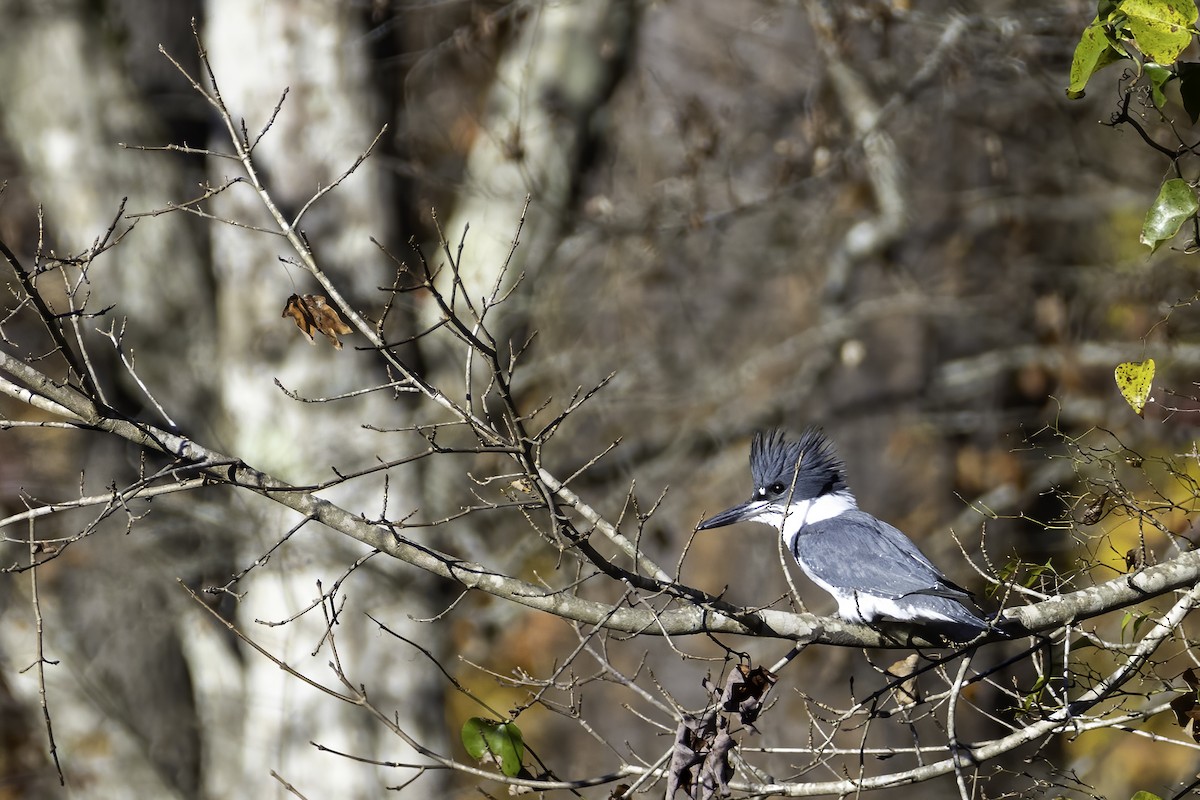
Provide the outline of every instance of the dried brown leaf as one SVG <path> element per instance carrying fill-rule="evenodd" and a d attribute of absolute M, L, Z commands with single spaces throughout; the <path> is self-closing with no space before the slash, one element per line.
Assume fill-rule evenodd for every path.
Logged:
<path fill-rule="evenodd" d="M 902 706 L 919 703 L 919 697 L 916 678 L 912 677 L 916 673 L 919 661 L 918 655 L 914 653 L 894 663 L 886 670 L 886 674 L 903 680 L 896 686 L 895 697 L 897 704 Z"/>
<path fill-rule="evenodd" d="M 1135 547 L 1128 550 L 1125 555 L 1125 562 L 1127 570 L 1131 572 L 1141 569 L 1147 565 L 1147 555 L 1144 547 Z"/>
<path fill-rule="evenodd" d="M 1106 491 L 1098 497 L 1093 499 L 1085 509 L 1081 519 L 1082 524 L 1089 525 L 1096 525 L 1105 515 L 1106 505 L 1110 497 L 1110 493 Z"/>
<path fill-rule="evenodd" d="M 1169 704 L 1175 715 L 1177 724 L 1186 732 L 1190 733 L 1194 741 L 1200 742 L 1200 705 L 1197 691 L 1200 686 L 1200 676 L 1194 668 L 1189 668 L 1180 676 L 1188 686 L 1189 691 L 1173 699 Z"/>
<path fill-rule="evenodd" d="M 286 302 L 282 317 L 292 317 L 299 329 L 304 333 L 311 343 L 315 344 L 314 333 L 319 332 L 325 335 L 336 349 L 342 349 L 342 344 L 337 336 L 351 333 L 352 329 L 343 321 L 336 309 L 328 305 L 326 298 L 322 295 L 302 295 L 292 294 Z"/>
<path fill-rule="evenodd" d="M 777 679 L 776 675 L 762 667 L 751 668 L 747 665 L 738 665 L 729 675 L 721 695 L 721 711 L 738 713 L 740 721 L 746 725 L 753 725 L 762 709 L 763 698 Z"/>

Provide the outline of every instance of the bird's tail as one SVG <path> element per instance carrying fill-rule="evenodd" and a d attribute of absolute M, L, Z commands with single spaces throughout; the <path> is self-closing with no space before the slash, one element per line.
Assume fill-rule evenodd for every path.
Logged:
<path fill-rule="evenodd" d="M 1031 633 L 1022 622 L 1015 617 L 1005 617 L 1002 612 L 997 612 L 988 617 L 988 626 L 990 630 L 1005 638 L 1018 638 Z"/>

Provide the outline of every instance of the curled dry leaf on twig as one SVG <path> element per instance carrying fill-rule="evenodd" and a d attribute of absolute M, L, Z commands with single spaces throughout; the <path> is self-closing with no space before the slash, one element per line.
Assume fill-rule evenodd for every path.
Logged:
<path fill-rule="evenodd" d="M 1190 734 L 1195 741 L 1200 742 L 1200 703 L 1197 698 L 1200 693 L 1200 677 L 1195 668 L 1189 668 L 1180 676 L 1187 686 L 1186 692 L 1171 700 L 1170 706 L 1175 715 L 1177 724 L 1186 732 Z"/>
<path fill-rule="evenodd" d="M 752 732 L 757 732 L 753 725 L 762 709 L 764 700 L 778 676 L 764 668 L 741 664 L 730 671 L 723 687 L 719 687 L 706 677 L 701 683 L 715 702 L 699 714 L 684 714 L 676 731 L 675 742 L 667 777 L 666 798 L 671 799 L 682 788 L 691 800 L 708 800 L 729 795 L 729 782 L 735 774 L 730 755 L 736 745 L 731 732 L 731 722 L 734 718 Z"/>
<path fill-rule="evenodd" d="M 335 308 L 331 307 L 323 295 L 302 295 L 292 294 L 286 302 L 282 317 L 291 316 L 300 330 L 304 333 L 311 343 L 315 344 L 314 333 L 318 331 L 326 336 L 337 350 L 343 349 L 338 335 L 350 334 L 352 330 L 342 319 Z"/>
<path fill-rule="evenodd" d="M 1144 544 L 1140 546 L 1131 548 L 1125 553 L 1125 560 L 1127 571 L 1132 572 L 1139 570 L 1147 566 L 1157 563 L 1153 551 L 1149 550 Z"/>
<path fill-rule="evenodd" d="M 884 673 L 890 676 L 901 680 L 895 685 L 895 700 L 899 706 L 913 705 L 921 702 L 917 687 L 917 680 L 915 676 L 919 662 L 919 654 L 913 653 L 891 665 Z"/>
<path fill-rule="evenodd" d="M 1082 524 L 1087 525 L 1096 525 L 1105 515 L 1106 507 L 1111 494 L 1107 490 L 1095 498 L 1085 507 L 1081 520 Z"/>
<path fill-rule="evenodd" d="M 765 696 L 777 679 L 777 675 L 762 667 L 751 668 L 747 665 L 738 665 L 730 674 L 721 693 L 720 710 L 727 712 L 736 712 L 742 724 L 752 727 L 762 709 Z"/>

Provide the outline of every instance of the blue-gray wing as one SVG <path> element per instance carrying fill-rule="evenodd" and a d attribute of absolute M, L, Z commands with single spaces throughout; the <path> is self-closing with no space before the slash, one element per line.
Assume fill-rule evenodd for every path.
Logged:
<path fill-rule="evenodd" d="M 893 599 L 915 595 L 929 595 L 969 602 L 970 594 L 947 579 L 902 532 L 860 510 L 856 509 L 827 520 L 806 525 L 795 539 L 793 555 L 810 576 L 822 582 L 850 591 L 857 591 Z"/>

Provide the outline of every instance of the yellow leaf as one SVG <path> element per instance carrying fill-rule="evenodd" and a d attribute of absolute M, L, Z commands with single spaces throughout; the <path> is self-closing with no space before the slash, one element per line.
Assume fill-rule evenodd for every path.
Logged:
<path fill-rule="evenodd" d="M 1130 406 L 1138 415 L 1142 416 L 1151 391 L 1152 383 L 1155 372 L 1155 364 L 1153 359 L 1148 359 L 1143 362 L 1122 362 L 1115 367 L 1115 380 L 1120 392 Z"/>

